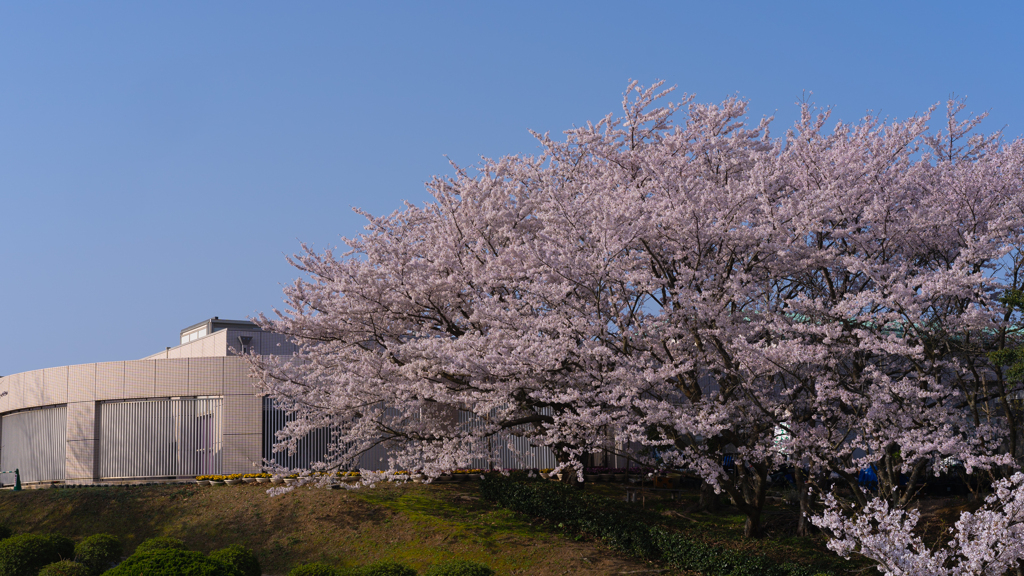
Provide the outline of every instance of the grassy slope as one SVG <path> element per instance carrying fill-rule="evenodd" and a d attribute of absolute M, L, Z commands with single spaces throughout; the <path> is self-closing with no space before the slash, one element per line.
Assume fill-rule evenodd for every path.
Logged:
<path fill-rule="evenodd" d="M 19 532 L 57 532 L 76 539 L 99 532 L 114 533 L 124 541 L 129 554 L 141 540 L 157 535 L 180 537 L 193 549 L 207 552 L 236 542 L 257 552 L 266 574 L 284 574 L 296 563 L 321 560 L 348 567 L 386 558 L 404 561 L 421 570 L 434 561 L 460 557 L 485 562 L 503 575 L 571 575 L 644 574 L 650 566 L 613 554 L 598 543 L 572 541 L 530 524 L 530 520 L 478 500 L 473 484 L 443 485 L 384 485 L 372 490 L 340 491 L 300 489 L 272 499 L 258 486 L 200 487 L 190 485 L 84 488 L 0 492 L 0 521 Z"/>
<path fill-rule="evenodd" d="M 648 498 L 645 503 L 646 508 L 661 513 L 665 526 L 681 533 L 690 539 L 770 558 L 778 562 L 792 562 L 838 572 L 862 568 L 868 564 L 862 559 L 857 558 L 851 561 L 844 561 L 826 548 L 826 539 L 822 536 L 804 538 L 795 536 L 798 515 L 794 508 L 778 502 L 768 503 L 762 515 L 762 521 L 766 537 L 758 539 L 747 539 L 742 536 L 746 517 L 736 509 L 723 503 L 719 511 L 713 514 L 695 511 L 699 495 L 693 491 L 683 493 L 676 499 L 665 497 Z M 615 498 L 619 494 L 615 485 L 597 484 L 594 488 L 596 493 Z"/>
<path fill-rule="evenodd" d="M 181 538 L 194 549 L 207 552 L 236 542 L 257 552 L 266 574 L 284 574 L 297 563 L 321 560 L 341 566 L 359 565 L 381 559 L 399 559 L 421 570 L 433 562 L 456 557 L 485 562 L 503 575 L 596 575 L 657 573 L 650 565 L 615 554 L 597 542 L 577 542 L 558 534 L 542 522 L 515 514 L 479 499 L 475 483 L 464 484 L 402 485 L 381 484 L 377 488 L 352 491 L 301 488 L 273 499 L 265 494 L 265 486 L 200 487 L 192 485 L 50 489 L 16 492 L 0 491 L 0 522 L 20 532 L 58 532 L 76 539 L 102 531 L 120 536 L 129 554 L 139 542 L 157 534 Z M 694 539 L 775 559 L 828 568 L 837 573 L 866 567 L 864 559 L 844 562 L 826 549 L 823 538 L 799 538 L 792 535 L 796 520 L 795 510 L 780 503 L 768 505 L 764 518 L 767 538 L 752 540 L 742 538 L 744 517 L 728 506 L 715 515 L 695 511 L 696 493 L 675 500 L 648 496 L 643 506 L 662 515 L 665 525 Z M 622 498 L 622 485 L 594 484 L 587 489 L 612 498 Z M 929 518 L 947 523 L 957 509 L 943 500 L 945 514 L 929 513 Z"/>

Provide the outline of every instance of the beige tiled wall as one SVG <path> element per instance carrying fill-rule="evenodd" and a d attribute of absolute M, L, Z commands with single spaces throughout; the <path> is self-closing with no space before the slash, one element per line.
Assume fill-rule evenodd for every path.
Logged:
<path fill-rule="evenodd" d="M 130 376 L 134 382 L 140 376 L 133 373 L 126 374 L 126 362 L 109 362 L 96 364 L 96 400 L 111 400 L 125 397 L 125 384 L 126 376 Z M 153 366 L 148 366 L 149 378 L 152 380 Z M 145 370 L 136 370 L 143 373 L 145 377 Z"/>
<path fill-rule="evenodd" d="M 188 371 L 189 359 L 171 359 L 154 362 L 156 366 L 155 375 L 155 391 L 152 397 L 166 397 L 187 395 L 188 385 Z"/>
<path fill-rule="evenodd" d="M 96 479 L 96 446 L 97 428 L 96 411 L 97 403 L 93 401 L 68 403 L 67 408 L 67 413 L 65 481 L 73 483 L 87 483 Z"/>
<path fill-rule="evenodd" d="M 69 367 L 67 366 L 43 369 L 43 403 L 49 405 L 66 403 L 68 396 L 68 381 Z"/>
<path fill-rule="evenodd" d="M 156 396 L 156 372 L 159 362 L 149 361 L 123 362 L 124 368 L 124 388 L 122 394 L 117 397 L 104 399 L 138 398 L 151 398 Z"/>
<path fill-rule="evenodd" d="M 38 370 L 32 372 L 26 373 L 21 380 L 21 407 L 41 406 L 46 405 L 44 396 L 43 377 L 43 370 Z"/>
<path fill-rule="evenodd" d="M 223 442 L 223 467 L 225 473 L 252 473 L 258 471 L 262 460 L 261 434 L 225 434 Z"/>
<path fill-rule="evenodd" d="M 224 368 L 223 376 L 224 388 L 224 394 L 251 394 L 258 393 L 259 389 L 255 385 L 256 381 L 250 377 L 250 366 L 247 361 L 239 357 L 226 357 L 223 364 Z"/>
<path fill-rule="evenodd" d="M 223 383 L 224 357 L 206 357 L 202 358 L 188 358 L 188 387 L 187 396 L 219 396 L 223 394 L 224 385 Z"/>
<path fill-rule="evenodd" d="M 94 439 L 87 440 L 68 440 L 66 446 L 65 481 L 69 483 L 92 483 L 96 478 L 96 443 Z"/>
<path fill-rule="evenodd" d="M 0 379 L 0 394 L 4 394 L 0 398 L 0 412 L 5 412 L 18 409 L 22 397 L 20 391 L 21 386 L 20 381 L 23 374 L 16 374 Z"/>
<path fill-rule="evenodd" d="M 68 402 L 90 401 L 96 399 L 96 378 L 97 364 L 79 365 L 69 366 L 68 389 Z"/>
<path fill-rule="evenodd" d="M 224 435 L 235 434 L 261 434 L 262 420 L 259 416 L 262 412 L 262 398 L 254 395 L 225 395 L 223 404 L 224 430 Z"/>
<path fill-rule="evenodd" d="M 67 406 L 67 422 L 66 439 L 69 441 L 76 440 L 93 440 L 97 437 L 96 432 L 96 402 L 92 401 L 69 403 Z"/>

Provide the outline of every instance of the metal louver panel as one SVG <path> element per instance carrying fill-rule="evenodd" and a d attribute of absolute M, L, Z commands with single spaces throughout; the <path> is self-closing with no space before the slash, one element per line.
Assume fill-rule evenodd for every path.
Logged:
<path fill-rule="evenodd" d="M 107 402 L 100 404 L 98 417 L 100 422 L 99 455 L 99 475 L 103 478 L 128 478 L 190 476 L 220 473 L 222 468 L 222 397 L 210 398 L 180 398 Z"/>
<path fill-rule="evenodd" d="M 327 454 L 331 439 L 330 428 L 324 428 L 312 431 L 297 442 L 295 451 L 291 453 L 287 451 L 273 452 L 277 434 L 293 417 L 274 405 L 271 398 L 265 396 L 263 416 L 263 458 L 280 466 L 292 469 L 308 469 L 313 463 L 322 461 Z M 558 464 L 551 449 L 531 445 L 527 438 L 508 433 L 503 433 L 488 440 L 487 452 L 493 456 L 488 459 L 474 459 L 469 467 L 489 469 L 494 468 L 553 468 Z M 361 456 L 357 467 L 363 469 L 380 470 L 388 468 L 388 453 L 383 447 L 376 447 Z M 483 426 L 483 422 L 468 412 L 459 411 L 459 425 L 465 427 Z"/>
<path fill-rule="evenodd" d="M 0 432 L 0 470 L 10 470 L 19 469 L 23 482 L 56 481 L 65 479 L 65 462 L 67 415 L 67 405 L 63 405 L 19 412 L 3 416 Z M 5 474 L 0 480 L 5 484 L 14 484 L 14 474 Z"/>
<path fill-rule="evenodd" d="M 473 460 L 471 466 L 475 468 L 487 469 L 498 468 L 505 469 L 554 468 L 558 464 L 553 452 L 547 447 L 532 445 L 527 437 L 517 435 L 512 432 L 528 432 L 528 424 L 515 427 L 512 431 L 503 431 L 482 441 L 487 445 L 480 447 L 490 454 L 490 458 L 478 458 Z M 484 421 L 472 413 L 459 410 L 459 424 L 462 428 L 470 430 L 484 426 Z"/>
<path fill-rule="evenodd" d="M 287 422 L 291 421 L 295 418 L 277 407 L 269 397 L 264 397 L 263 412 L 263 444 L 262 455 L 264 460 L 289 469 L 309 469 L 313 463 L 322 462 L 327 455 L 331 441 L 331 428 L 323 428 L 314 430 L 298 441 L 294 452 L 285 450 L 274 452 L 277 432 L 283 430 Z M 387 451 L 381 447 L 376 447 L 361 456 L 356 468 L 363 469 L 379 470 L 387 468 Z"/>

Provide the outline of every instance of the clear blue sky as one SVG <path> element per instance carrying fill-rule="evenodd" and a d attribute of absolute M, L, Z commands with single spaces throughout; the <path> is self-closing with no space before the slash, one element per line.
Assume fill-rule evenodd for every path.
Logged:
<path fill-rule="evenodd" d="M 991 111 L 988 130 L 1004 128 L 1011 139 L 1024 133 L 1024 10 L 1018 2 L 703 2 L 358 2 L 145 2 L 0 2 L 0 375 L 58 365 L 138 358 L 176 344 L 178 329 L 212 316 L 240 319 L 281 305 L 281 287 L 298 276 L 283 259 L 303 241 L 325 249 L 361 231 L 362 219 L 351 212 L 353 205 L 380 214 L 427 199 L 422 182 L 450 170 L 444 156 L 469 167 L 484 157 L 538 151 L 527 130 L 558 132 L 617 110 L 628 79 L 664 80 L 706 103 L 737 93 L 751 101 L 751 117 L 777 114 L 774 133 L 780 136 L 796 116 L 794 104 L 807 89 L 818 104 L 835 106 L 837 117 L 852 121 L 869 110 L 900 119 L 957 93 L 977 112 Z"/>

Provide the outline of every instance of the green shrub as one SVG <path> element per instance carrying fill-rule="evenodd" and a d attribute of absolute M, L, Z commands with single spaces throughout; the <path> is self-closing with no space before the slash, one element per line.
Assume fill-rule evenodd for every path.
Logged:
<path fill-rule="evenodd" d="M 116 567 L 105 572 L 103 576 L 243 576 L 240 572 L 232 566 L 206 556 L 199 552 L 169 548 L 151 550 L 134 554 Z"/>
<path fill-rule="evenodd" d="M 239 545 L 232 545 L 227 547 L 210 553 L 208 557 L 221 561 L 234 567 L 244 576 L 261 576 L 262 572 L 259 562 L 255 554 L 250 550 Z"/>
<path fill-rule="evenodd" d="M 288 573 L 288 576 L 339 576 L 339 571 L 332 566 L 322 562 L 315 562 L 297 566 Z"/>
<path fill-rule="evenodd" d="M 84 539 L 75 546 L 75 560 L 89 568 L 93 574 L 100 574 L 114 565 L 121 559 L 123 552 L 123 545 L 117 537 L 109 534 L 95 534 Z"/>
<path fill-rule="evenodd" d="M 385 560 L 376 562 L 363 567 L 357 572 L 361 576 L 417 576 L 416 570 L 397 562 Z"/>
<path fill-rule="evenodd" d="M 5 525 L 0 525 L 0 540 L 6 539 L 13 535 L 13 530 Z"/>
<path fill-rule="evenodd" d="M 440 562 L 429 567 L 424 574 L 424 576 L 494 576 L 495 571 L 483 564 L 475 562 L 463 560 L 452 560 L 444 562 Z"/>
<path fill-rule="evenodd" d="M 94 572 L 89 567 L 84 564 L 69 560 L 64 560 L 47 565 L 40 570 L 38 576 L 93 576 Z"/>
<path fill-rule="evenodd" d="M 167 549 L 176 550 L 188 550 L 188 548 L 182 540 L 171 537 L 152 537 L 139 544 L 135 550 L 136 554 L 142 552 L 148 552 Z"/>
<path fill-rule="evenodd" d="M 602 540 L 612 548 L 643 560 L 664 562 L 673 568 L 697 572 L 710 576 L 808 576 L 821 571 L 790 563 L 776 563 L 766 558 L 693 541 L 660 527 L 658 518 L 619 502 L 577 490 L 560 483 L 518 480 L 508 477 L 493 475 L 481 482 L 481 495 L 504 507 L 530 516 L 543 518 L 567 533 L 588 535 Z"/>
<path fill-rule="evenodd" d="M 57 535 L 20 534 L 0 541 L 0 576 L 36 576 L 40 569 L 49 564 L 72 558 L 74 553 L 74 544 L 70 539 Z"/>

